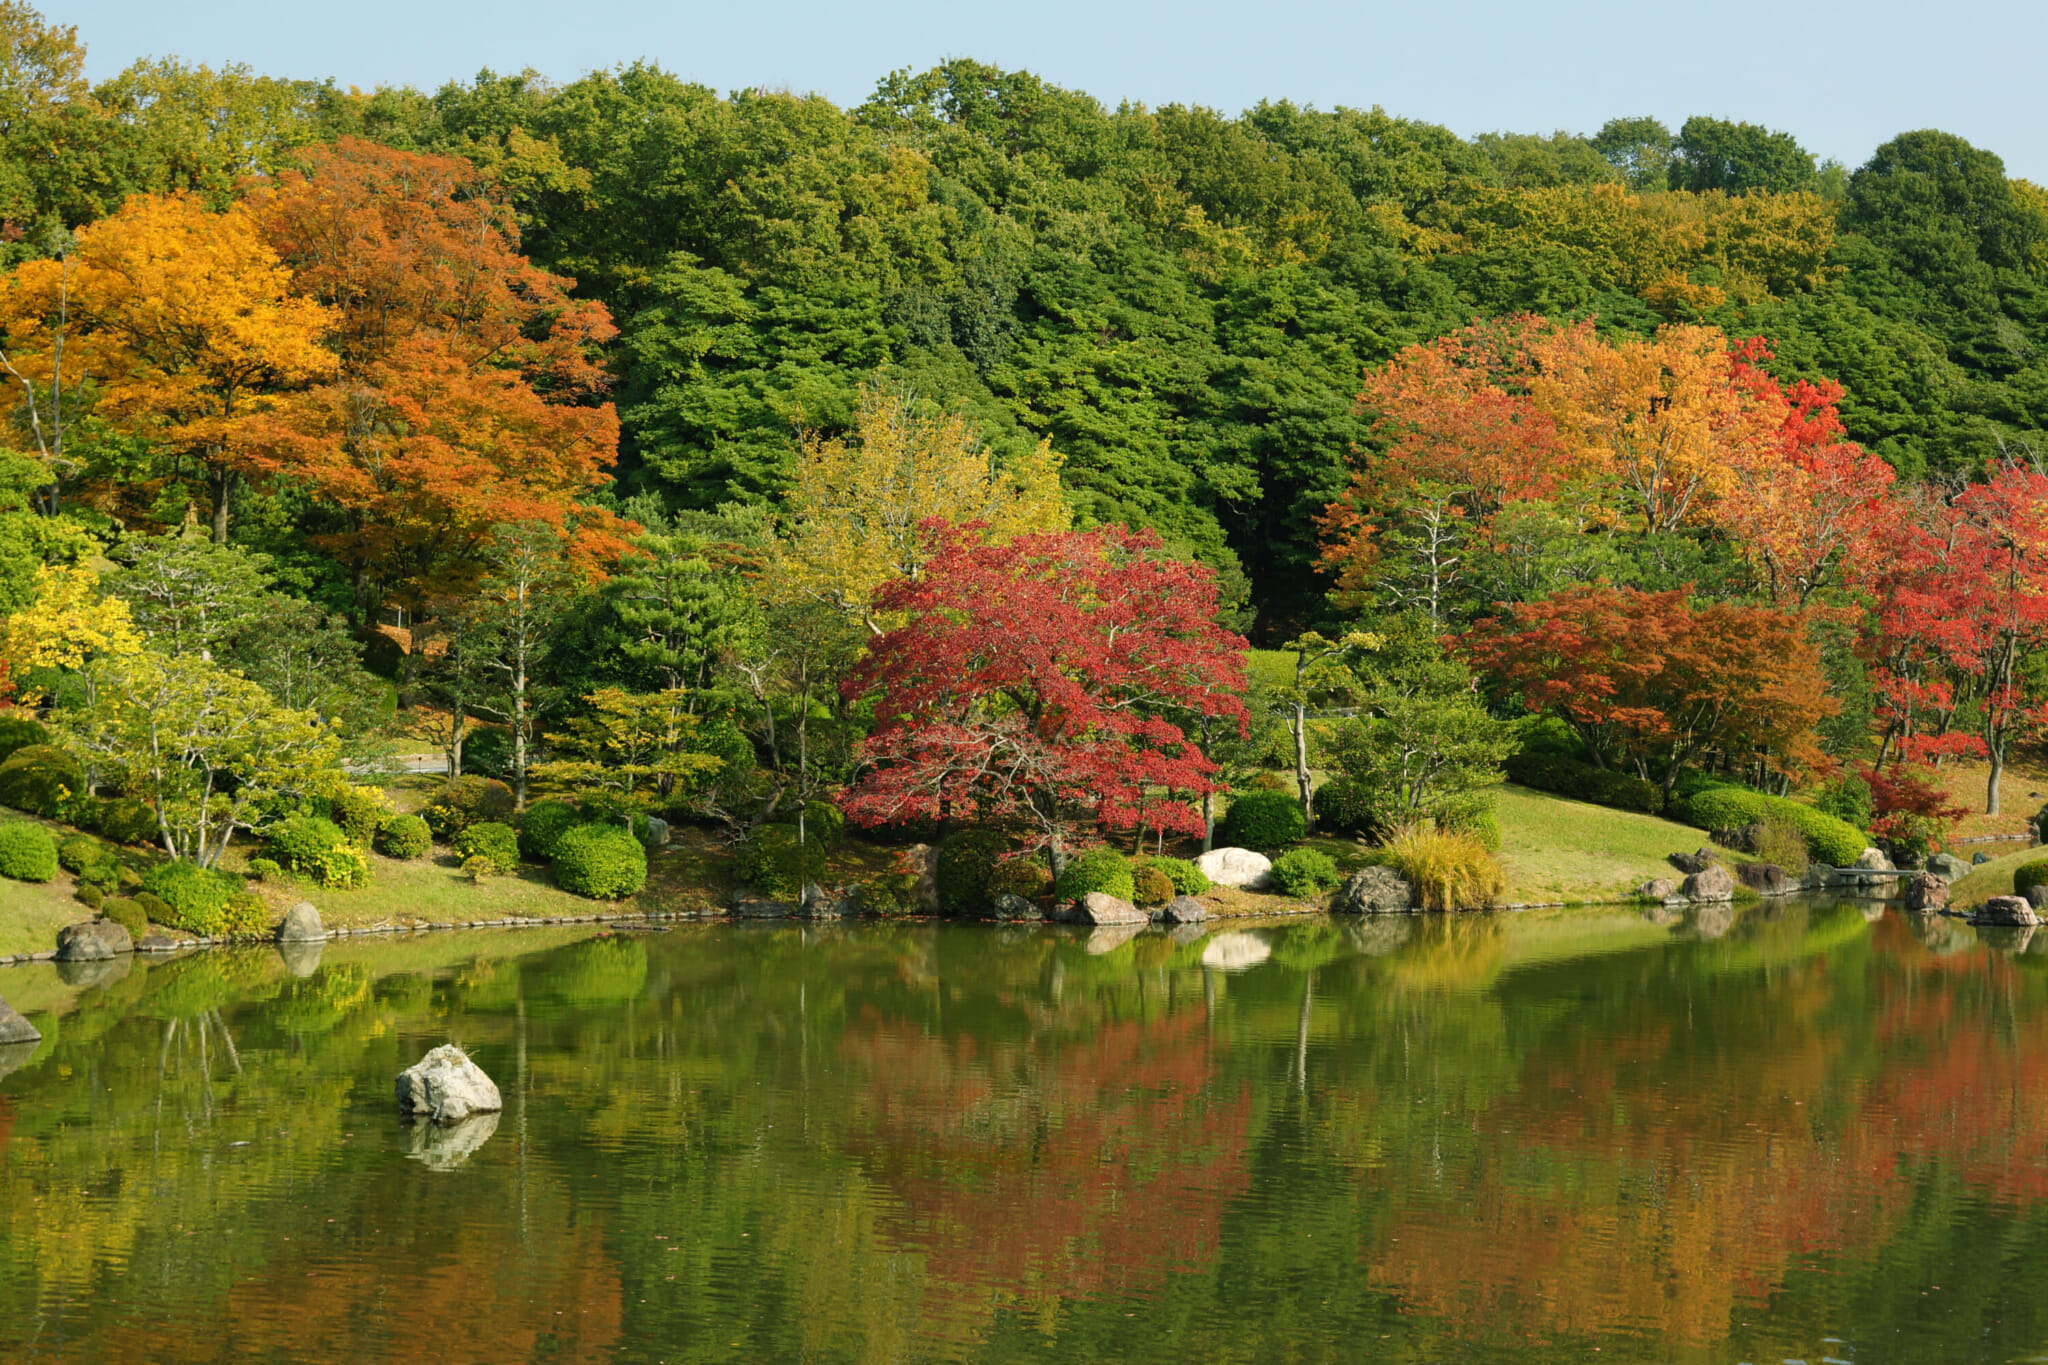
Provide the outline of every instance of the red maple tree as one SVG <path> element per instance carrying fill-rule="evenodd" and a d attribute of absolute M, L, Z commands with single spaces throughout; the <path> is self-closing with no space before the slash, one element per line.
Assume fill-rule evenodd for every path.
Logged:
<path fill-rule="evenodd" d="M 1220 788 L 1211 763 L 1181 724 L 1210 717 L 1246 724 L 1244 640 L 1216 624 L 1217 588 L 1211 570 L 1164 555 L 1157 534 L 1116 529 L 1020 536 L 1003 545 L 978 544 L 977 527 L 925 523 L 940 550 L 923 574 L 887 585 L 875 595 L 879 612 L 905 614 L 906 622 L 880 636 L 844 685 L 848 696 L 876 694 L 876 729 L 862 746 L 866 770 L 840 801 L 850 820 L 868 826 L 920 818 L 957 818 L 1032 828 L 1046 847 L 1056 873 L 1064 868 L 1070 828 L 1084 819 L 1107 831 L 1145 826 L 1199 835 L 1203 824 L 1188 799 Z"/>

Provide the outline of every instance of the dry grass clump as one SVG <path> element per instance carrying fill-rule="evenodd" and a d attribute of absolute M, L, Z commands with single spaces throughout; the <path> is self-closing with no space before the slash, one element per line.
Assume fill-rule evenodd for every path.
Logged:
<path fill-rule="evenodd" d="M 1788 821 L 1767 819 L 1761 823 L 1752 851 L 1764 862 L 1775 864 L 1794 876 L 1803 875 L 1809 866 L 1808 844 L 1804 831 Z"/>
<path fill-rule="evenodd" d="M 1506 876 L 1499 862 L 1480 839 L 1466 832 L 1441 830 L 1423 820 L 1397 828 L 1382 849 L 1384 861 L 1406 879 L 1421 907 L 1428 910 L 1478 909 L 1498 903 L 1506 890 Z"/>

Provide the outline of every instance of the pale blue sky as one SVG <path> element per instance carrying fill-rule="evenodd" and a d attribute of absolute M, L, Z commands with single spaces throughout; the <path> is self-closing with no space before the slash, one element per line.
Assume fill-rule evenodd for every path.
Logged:
<path fill-rule="evenodd" d="M 1786 128 L 1817 154 L 1857 166 L 1879 142 L 1904 129 L 1938 126 L 2001 153 L 2011 172 L 2048 183 L 2048 122 L 2039 93 L 2048 46 L 2048 4 L 2040 0 L 1860 0 L 1741 0 L 1685 5 L 1576 0 L 1550 5 L 1483 0 L 1404 4 L 1372 2 L 1056 0 L 998 6 L 875 0 L 860 4 L 602 0 L 352 0 L 314 5 L 297 0 L 42 0 L 49 18 L 79 25 L 97 79 L 144 55 L 174 54 L 199 63 L 243 62 L 270 74 L 431 87 L 480 70 L 534 68 L 560 81 L 641 57 L 721 90 L 758 85 L 819 91 L 841 102 L 859 101 L 885 72 L 962 55 L 1035 73 L 1104 100 L 1202 103 L 1233 113 L 1263 97 L 1369 107 L 1443 123 L 1464 134 L 1501 129 L 1594 131 L 1608 116 L 1653 113 L 1675 128 L 1690 113 L 1708 113 Z"/>

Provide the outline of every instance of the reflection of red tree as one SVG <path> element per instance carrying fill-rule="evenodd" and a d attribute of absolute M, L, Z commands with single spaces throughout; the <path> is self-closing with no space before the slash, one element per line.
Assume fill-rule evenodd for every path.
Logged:
<path fill-rule="evenodd" d="M 891 1244 L 920 1251 L 927 1260 L 926 1312 L 944 1316 L 985 1314 L 992 1295 L 1020 1299 L 1147 1292 L 1168 1270 L 1204 1268 L 1219 1250 L 1222 1210 L 1248 1185 L 1249 1092 L 1216 1090 L 1217 1044 L 1208 1037 L 1199 1012 L 1111 1024 L 1070 1042 L 1035 1040 L 986 1048 L 970 1037 L 936 1038 L 911 1025 L 871 1016 L 847 1030 L 840 1053 L 870 1079 L 866 1130 L 851 1144 L 871 1173 L 901 1200 L 882 1228 Z"/>
<path fill-rule="evenodd" d="M 2002 1200 L 2048 1200 L 2048 1035 L 2036 1004 L 2022 1011 L 2011 963 L 1975 952 L 1941 959 L 1880 929 L 1880 952 L 1857 1008 L 1874 1020 L 1851 1027 L 1823 961 L 1782 969 L 1758 1048 L 1717 1047 L 1662 1022 L 1617 1037 L 1586 1031 L 1532 1057 L 1515 1094 L 1479 1113 L 1448 1113 L 1443 1124 L 1472 1153 L 1434 1181 L 1395 1165 L 1374 1193 L 1396 1209 L 1383 1241 L 1364 1250 L 1378 1281 L 1474 1338 L 1521 1339 L 1634 1329 L 1697 1346 L 1723 1340 L 1736 1305 L 1773 1293 L 1796 1263 L 1817 1255 L 1867 1250 L 1887 1240 L 1911 1205 L 1920 1164 L 1939 1161 L 1971 1188 Z"/>

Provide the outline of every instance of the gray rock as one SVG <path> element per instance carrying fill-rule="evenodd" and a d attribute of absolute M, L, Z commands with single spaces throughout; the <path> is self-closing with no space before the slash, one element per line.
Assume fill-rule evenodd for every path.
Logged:
<path fill-rule="evenodd" d="M 400 1112 L 450 1126 L 476 1115 L 497 1112 L 503 1108 L 499 1090 L 488 1076 L 457 1045 L 445 1044 L 430 1051 L 420 1062 L 400 1073 L 394 1086 Z"/>
<path fill-rule="evenodd" d="M 1263 889 L 1270 879 L 1271 860 L 1261 854 L 1241 848 L 1223 848 L 1206 853 L 1197 858 L 1197 866 L 1211 882 L 1218 885 L 1250 890 Z"/>
<path fill-rule="evenodd" d="M 1732 899 L 1735 885 L 1734 877 L 1725 866 L 1716 865 L 1689 875 L 1680 888 L 1680 894 L 1687 900 L 1694 903 L 1726 902 Z"/>
<path fill-rule="evenodd" d="M 1676 880 L 1668 878 L 1654 878 L 1642 884 L 1637 890 L 1637 896 L 1646 900 L 1661 902 L 1674 896 L 1679 891 L 1679 884 Z"/>
<path fill-rule="evenodd" d="M 1369 867 L 1352 874 L 1343 884 L 1333 902 L 1333 911 L 1350 914 L 1405 914 L 1413 910 L 1413 893 L 1407 881 L 1391 868 Z"/>
<path fill-rule="evenodd" d="M 1954 855 L 1945 852 L 1931 855 L 1926 859 L 1925 869 L 1928 873 L 1950 881 L 1956 880 L 1967 874 L 1970 865 Z"/>
<path fill-rule="evenodd" d="M 1103 892 L 1089 892 L 1075 903 L 1071 915 L 1071 922 L 1091 926 L 1149 924 L 1149 916 L 1129 902 Z"/>
<path fill-rule="evenodd" d="M 1161 922 L 1169 924 L 1185 924 L 1198 923 L 1209 918 L 1209 911 L 1203 903 L 1193 897 L 1184 895 L 1175 897 L 1159 909 L 1156 916 Z"/>
<path fill-rule="evenodd" d="M 38 1042 L 42 1036 L 38 1030 L 3 1000 L 0 1000 L 0 1045 Z"/>
<path fill-rule="evenodd" d="M 419 1161 L 432 1170 L 452 1170 L 462 1165 L 495 1133 L 499 1120 L 498 1112 L 488 1111 L 445 1126 L 439 1123 L 416 1125 L 413 1130 L 411 1149 L 407 1154 L 408 1159 Z"/>
<path fill-rule="evenodd" d="M 1992 861 L 1990 855 L 1982 850 L 1978 850 L 1973 854 L 1971 859 L 1972 865 L 1980 865 Z"/>
<path fill-rule="evenodd" d="M 2030 906 L 2038 911 L 2048 907 L 2048 883 L 2040 883 L 2030 886 L 2024 894 Z"/>
<path fill-rule="evenodd" d="M 1778 865 L 1769 863 L 1745 863 L 1735 868 L 1738 878 L 1742 884 L 1764 896 L 1774 897 L 1792 894 L 1800 889 L 1799 882 Z"/>
<path fill-rule="evenodd" d="M 814 883 L 804 885 L 796 911 L 801 917 L 816 919 L 841 919 L 853 917 L 857 910 L 857 902 L 853 896 L 841 888 L 826 888 Z"/>
<path fill-rule="evenodd" d="M 1972 922 L 1981 925 L 2010 926 L 2033 926 L 2042 922 L 2025 898 L 2017 896 L 1995 896 L 1986 900 L 1972 915 Z"/>
<path fill-rule="evenodd" d="M 1926 913 L 1946 908 L 1949 898 L 1949 884 L 1947 879 L 1928 872 L 1920 872 L 1908 879 L 1904 894 L 1904 908 L 1910 913 Z"/>
<path fill-rule="evenodd" d="M 1668 861 L 1679 871 L 1689 875 L 1699 873 L 1722 862 L 1720 856 L 1715 850 L 1703 847 L 1691 854 L 1675 853 L 1668 856 Z"/>
<path fill-rule="evenodd" d="M 1748 825 L 1734 828 L 1710 831 L 1710 838 L 1713 843 L 1736 851 L 1754 853 L 1764 832 L 1764 825 L 1760 822 L 1754 822 Z"/>
<path fill-rule="evenodd" d="M 98 921 L 83 921 L 64 926 L 58 931 L 56 943 L 56 960 L 65 963 L 100 961 L 113 958 L 116 954 L 109 937 L 101 933 Z M 123 928 L 121 937 L 126 938 L 128 933 Z"/>
<path fill-rule="evenodd" d="M 159 953 L 177 951 L 179 944 L 178 940 L 160 930 L 153 929 L 135 945 L 136 952 Z"/>
<path fill-rule="evenodd" d="M 324 940 L 327 936 L 322 920 L 315 906 L 306 901 L 300 901 L 287 911 L 276 932 L 277 942 L 312 942 Z"/>
<path fill-rule="evenodd" d="M 1869 871 L 1891 871 L 1896 870 L 1890 859 L 1878 848 L 1868 847 L 1862 851 L 1854 865 L 1855 869 Z"/>
<path fill-rule="evenodd" d="M 990 907 L 991 916 L 998 920 L 1014 921 L 1035 920 L 1043 918 L 1040 908 L 1029 900 L 1014 893 L 1003 893 L 996 897 Z"/>
<path fill-rule="evenodd" d="M 671 838 L 671 826 L 665 819 L 649 816 L 646 820 L 642 841 L 649 847 L 658 847 L 667 845 Z"/>
<path fill-rule="evenodd" d="M 1242 971 L 1265 961 L 1271 956 L 1271 946 L 1256 935 L 1240 930 L 1217 935 L 1206 946 L 1201 961 L 1203 966 L 1220 971 Z"/>

